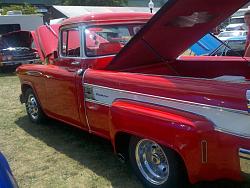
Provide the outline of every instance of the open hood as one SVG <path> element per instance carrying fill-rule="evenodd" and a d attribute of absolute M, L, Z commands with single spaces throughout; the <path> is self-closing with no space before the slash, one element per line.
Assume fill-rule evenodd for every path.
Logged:
<path fill-rule="evenodd" d="M 248 2 L 250 1 L 250 0 L 169 0 L 148 22 L 129 42 L 118 54 L 106 68 L 110 70 L 127 69 L 137 66 L 147 65 L 175 59 L 183 52 L 196 42 L 203 36 Z"/>
<path fill-rule="evenodd" d="M 22 47 L 31 48 L 32 40 L 33 42 L 32 36 L 30 31 L 14 31 L 16 32 L 12 32 L 2 35 L 0 38 L 0 49 L 14 48 L 18 47 Z"/>
<path fill-rule="evenodd" d="M 50 55 L 55 51 L 57 50 L 58 44 L 58 36 L 60 24 L 56 24 L 52 25 L 43 25 L 37 28 L 32 34 L 36 48 L 42 61 L 44 61 L 44 59 Z"/>

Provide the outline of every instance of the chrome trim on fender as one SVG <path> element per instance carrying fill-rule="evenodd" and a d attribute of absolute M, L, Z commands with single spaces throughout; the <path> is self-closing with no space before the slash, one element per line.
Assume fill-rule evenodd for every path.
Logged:
<path fill-rule="evenodd" d="M 241 170 L 243 173 L 248 174 L 250 175 L 250 150 L 245 149 L 241 148 L 240 147 L 239 152 L 240 164 Z"/>
<path fill-rule="evenodd" d="M 104 103 L 100 102 L 99 102 L 95 100 L 89 99 L 85 99 L 86 102 L 88 102 L 96 104 L 105 106 L 109 107 L 111 106 Z"/>
<path fill-rule="evenodd" d="M 140 93 L 136 92 L 123 90 L 101 86 L 96 85 L 92 84 L 84 83 L 84 87 L 92 90 L 91 98 L 86 97 L 85 99 L 91 99 L 91 102 L 97 103 L 108 106 L 111 106 L 114 101 L 118 99 L 125 99 L 148 103 L 167 107 L 199 115 L 205 117 L 209 121 L 213 123 L 215 129 L 228 134 L 235 135 L 239 137 L 250 139 L 250 118 L 249 114 L 245 111 L 238 110 L 221 107 L 181 100 L 177 99 L 169 98 L 147 94 Z"/>
<path fill-rule="evenodd" d="M 203 164 L 208 162 L 208 156 L 207 141 L 206 140 L 202 140 L 201 143 L 201 153 L 202 157 L 201 155 L 202 159 L 201 160 Z"/>
<path fill-rule="evenodd" d="M 186 101 L 178 99 L 163 97 L 154 95 L 141 93 L 137 92 L 124 90 L 113 88 L 108 87 L 104 86 L 97 85 L 93 84 L 85 83 L 83 84 L 86 85 L 94 87 L 99 87 L 105 89 L 107 89 L 120 92 L 130 93 L 132 94 L 145 96 L 154 98 L 167 100 L 177 102 L 189 104 L 193 105 L 197 105 L 202 107 L 206 107 L 213 108 L 226 111 L 238 113 L 248 115 L 247 111 L 240 110 L 234 109 L 223 107 L 216 106 L 205 104 L 199 103 L 188 101 Z"/>
<path fill-rule="evenodd" d="M 88 118 L 87 114 L 86 99 L 84 95 L 84 110 L 86 121 L 89 131 L 89 133 L 92 133 Z M 83 74 L 82 79 L 83 84 L 84 82 L 85 76 L 88 69 L 86 69 Z M 85 88 L 83 88 L 84 92 L 85 94 Z"/>
<path fill-rule="evenodd" d="M 35 76 L 41 76 L 44 74 L 42 72 L 36 71 L 26 71 L 27 76 L 28 75 Z"/>

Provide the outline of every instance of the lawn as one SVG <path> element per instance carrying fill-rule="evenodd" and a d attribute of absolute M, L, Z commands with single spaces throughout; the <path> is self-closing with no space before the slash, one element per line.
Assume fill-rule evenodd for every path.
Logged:
<path fill-rule="evenodd" d="M 134 176 L 128 165 L 119 162 L 113 153 L 111 144 L 107 141 L 56 121 L 50 120 L 45 124 L 37 125 L 30 123 L 26 115 L 23 104 L 21 105 L 18 98 L 20 93 L 20 87 L 18 78 L 13 74 L 0 74 L 0 123 L 0 150 L 4 153 L 8 160 L 15 176 L 20 187 L 49 187 L 53 188 L 58 187 L 125 187 L 143 187 L 140 183 Z M 192 188 L 211 188 L 216 187 L 236 188 L 234 187 L 250 188 L 250 176 L 247 183 L 242 184 L 235 182 L 224 181 L 208 183 L 203 182 L 192 186 Z"/>

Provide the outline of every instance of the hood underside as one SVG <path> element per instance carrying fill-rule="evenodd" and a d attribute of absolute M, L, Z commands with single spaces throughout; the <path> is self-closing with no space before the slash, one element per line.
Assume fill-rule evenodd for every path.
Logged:
<path fill-rule="evenodd" d="M 57 50 L 58 44 L 58 36 L 60 24 L 54 24 L 52 25 L 48 25 L 50 26 L 43 25 L 39 27 L 34 31 L 32 33 L 34 40 L 35 45 L 40 57 L 43 62 L 44 60 L 44 59 L 53 53 L 53 52 Z"/>
<path fill-rule="evenodd" d="M 136 66 L 140 66 L 163 62 L 175 59 L 183 52 L 196 42 L 203 36 L 248 2 L 249 0 L 178 0 L 169 0 L 130 41 L 118 54 L 106 68 L 110 70 L 115 70 L 128 69 Z"/>
<path fill-rule="evenodd" d="M 32 37 L 31 32 L 27 31 L 15 31 L 17 32 L 13 32 L 5 34 L 0 37 L 0 49 L 14 48 L 18 47 L 22 47 L 31 48 L 32 41 L 33 41 Z"/>

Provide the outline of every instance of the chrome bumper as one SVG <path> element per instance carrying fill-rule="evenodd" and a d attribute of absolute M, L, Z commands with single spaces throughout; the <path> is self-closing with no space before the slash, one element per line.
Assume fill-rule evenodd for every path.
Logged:
<path fill-rule="evenodd" d="M 22 64 L 33 64 L 39 62 L 39 59 L 33 59 L 29 60 L 17 60 L 0 62 L 0 67 L 5 66 L 17 65 Z"/>
<path fill-rule="evenodd" d="M 241 148 L 240 147 L 239 152 L 240 164 L 241 170 L 243 173 L 248 174 L 250 175 L 250 150 L 245 149 Z"/>

